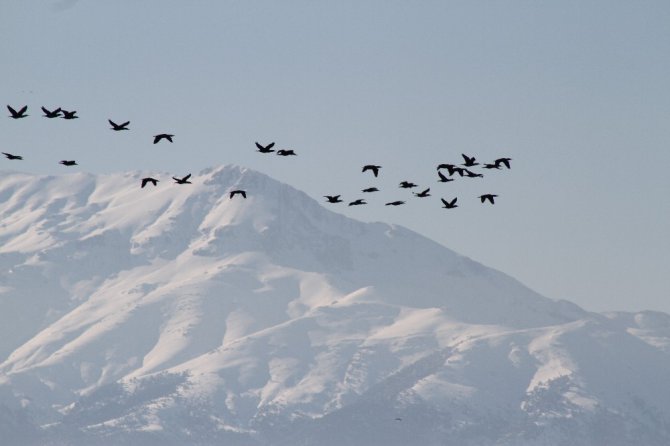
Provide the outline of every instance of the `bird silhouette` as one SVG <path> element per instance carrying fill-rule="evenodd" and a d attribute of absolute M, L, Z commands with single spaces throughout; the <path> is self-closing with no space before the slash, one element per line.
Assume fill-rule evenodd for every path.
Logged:
<path fill-rule="evenodd" d="M 480 164 L 477 162 L 475 157 L 470 157 L 464 154 L 462 154 L 462 156 L 465 161 L 462 165 L 466 167 L 472 167 Z"/>
<path fill-rule="evenodd" d="M 12 160 L 23 160 L 23 157 L 18 155 L 14 155 L 9 153 L 3 152 L 1 152 L 7 159 Z"/>
<path fill-rule="evenodd" d="M 160 181 L 151 177 L 146 177 L 141 180 L 141 188 L 144 188 L 148 183 L 152 183 L 154 185 L 152 186 L 157 186 L 157 182 L 159 182 Z"/>
<path fill-rule="evenodd" d="M 153 144 L 157 144 L 159 142 L 163 139 L 165 139 L 172 143 L 174 135 L 172 134 L 165 134 L 164 133 L 155 135 L 154 136 Z"/>
<path fill-rule="evenodd" d="M 329 203 L 339 203 L 343 201 L 340 199 L 340 195 L 331 196 L 327 195 L 323 197 L 325 197 Z"/>
<path fill-rule="evenodd" d="M 377 177 L 379 172 L 379 169 L 381 169 L 381 166 L 375 165 L 366 165 L 362 167 L 362 172 L 367 172 L 365 171 L 370 170 L 372 171 L 374 176 Z"/>
<path fill-rule="evenodd" d="M 437 170 L 439 171 L 441 169 L 448 169 L 450 170 L 455 167 L 453 164 L 446 163 L 442 163 L 437 166 Z"/>
<path fill-rule="evenodd" d="M 28 107 L 27 105 L 22 107 L 18 112 L 13 108 L 9 105 L 7 105 L 7 109 L 8 109 L 10 113 L 10 117 L 14 119 L 18 119 L 27 117 L 28 115 L 26 114 Z"/>
<path fill-rule="evenodd" d="M 351 202 L 347 205 L 349 206 L 364 205 L 368 203 L 363 199 L 358 199 L 356 200 Z"/>
<path fill-rule="evenodd" d="M 236 195 L 241 195 L 244 199 L 248 198 L 246 196 L 246 191 L 242 190 L 234 190 L 229 193 L 229 198 L 231 199 Z"/>
<path fill-rule="evenodd" d="M 405 203 L 405 201 L 401 201 L 399 200 L 397 201 L 389 202 L 384 205 L 389 206 L 397 206 L 401 205 Z"/>
<path fill-rule="evenodd" d="M 481 203 L 483 203 L 487 200 L 492 204 L 494 204 L 494 198 L 498 196 L 499 195 L 491 194 L 485 194 L 480 196 L 479 196 Z"/>
<path fill-rule="evenodd" d="M 379 189 L 375 187 L 368 187 L 370 188 L 363 189 L 362 192 L 366 193 L 375 192 L 379 191 Z"/>
<path fill-rule="evenodd" d="M 255 144 L 258 150 L 257 151 L 261 153 L 270 153 L 275 151 L 273 149 L 272 151 L 272 147 L 276 144 L 273 142 L 272 142 L 266 146 L 264 146 L 260 144 L 257 142 L 255 142 Z"/>
<path fill-rule="evenodd" d="M 441 198 L 442 203 L 444 204 L 443 208 L 450 209 L 452 209 L 458 207 L 457 203 L 456 205 L 457 198 L 456 196 L 453 200 L 449 201 L 445 200 L 446 199 Z"/>
<path fill-rule="evenodd" d="M 483 177 L 483 174 L 478 174 L 471 171 L 467 169 L 464 169 L 465 176 L 466 176 L 470 178 L 479 178 Z"/>
<path fill-rule="evenodd" d="M 295 150 L 288 149 L 290 150 L 283 149 L 281 149 L 277 151 L 276 154 L 280 156 L 294 156 L 298 155 L 293 151 Z"/>
<path fill-rule="evenodd" d="M 495 160 L 495 164 L 499 166 L 501 164 L 505 165 L 509 170 L 511 168 L 510 164 L 511 158 L 500 158 Z"/>
<path fill-rule="evenodd" d="M 111 128 L 112 130 L 117 131 L 125 130 L 129 130 L 127 126 L 130 124 L 130 121 L 126 121 L 126 122 L 121 124 L 117 124 L 110 119 L 108 119 L 108 121 L 112 127 Z"/>
<path fill-rule="evenodd" d="M 418 193 L 414 193 L 415 196 L 418 197 L 422 198 L 430 196 L 429 192 L 430 190 L 430 188 L 428 188 L 424 190 L 423 191 Z"/>
<path fill-rule="evenodd" d="M 62 118 L 68 120 L 77 119 L 80 117 L 76 116 L 77 111 L 68 111 L 61 109 L 61 110 L 63 114 Z"/>
<path fill-rule="evenodd" d="M 410 188 L 417 187 L 417 185 L 411 182 L 406 181 L 402 181 L 399 185 L 400 188 Z"/>
<path fill-rule="evenodd" d="M 454 179 L 453 178 L 449 178 L 447 177 L 439 171 L 437 172 L 440 179 L 439 178 L 438 182 L 447 182 L 454 181 Z"/>
<path fill-rule="evenodd" d="M 192 184 L 189 180 L 189 179 L 191 176 L 190 172 L 189 174 L 180 179 L 181 178 L 171 177 L 175 180 L 176 184 Z"/>
<path fill-rule="evenodd" d="M 58 163 L 66 166 L 71 166 L 78 165 L 75 160 L 62 160 Z"/>
<path fill-rule="evenodd" d="M 482 167 L 482 168 L 487 169 L 500 169 L 500 165 L 498 164 L 485 163 Z"/>
<path fill-rule="evenodd" d="M 61 112 L 61 108 L 60 107 L 52 111 L 50 111 L 44 107 L 42 106 L 41 108 L 44 113 L 43 117 L 51 118 L 55 118 L 59 117 Z"/>

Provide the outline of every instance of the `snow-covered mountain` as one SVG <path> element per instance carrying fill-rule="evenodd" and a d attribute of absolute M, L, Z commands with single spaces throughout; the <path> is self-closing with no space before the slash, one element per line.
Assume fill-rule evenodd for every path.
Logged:
<path fill-rule="evenodd" d="M 231 444 L 258 445 L 669 445 L 670 437 L 670 316 L 659 312 L 591 314 L 568 302 L 545 299 L 510 277 L 475 262 L 402 227 L 378 223 L 361 223 L 330 211 L 301 192 L 255 171 L 226 166 L 200 172 L 189 186 L 168 185 L 168 176 L 155 188 L 139 189 L 139 180 L 149 173 L 43 176 L 5 172 L 0 178 L 0 437 L 5 445 Z M 248 199 L 228 198 L 229 190 L 247 189 Z"/>

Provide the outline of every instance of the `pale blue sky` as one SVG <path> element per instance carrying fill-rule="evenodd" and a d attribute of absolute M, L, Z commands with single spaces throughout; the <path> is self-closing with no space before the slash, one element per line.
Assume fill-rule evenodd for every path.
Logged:
<path fill-rule="evenodd" d="M 27 159 L 20 165 L 1 160 L 0 167 L 43 173 L 63 172 L 58 159 L 77 158 L 83 171 L 104 172 L 137 169 L 183 174 L 223 163 L 246 165 L 290 184 L 321 200 L 321 195 L 341 193 L 346 199 L 360 198 L 359 189 L 376 184 L 385 190 L 367 206 L 337 209 L 361 220 L 400 223 L 478 261 L 508 273 L 548 297 L 569 299 L 591 310 L 670 310 L 670 87 L 670 3 L 666 1 L 357 1 L 315 2 L 118 0 L 113 2 L 85 0 L 46 0 L 0 3 L 1 104 L 29 105 L 31 117 L 23 120 L 0 119 L 1 151 L 21 153 Z M 460 161 L 463 152 L 486 162 L 503 155 L 513 158 L 512 171 L 490 173 L 485 179 L 437 184 L 436 164 Z M 380 204 L 387 199 L 410 198 L 396 184 L 406 179 L 431 188 L 432 200 L 409 200 L 406 206 L 391 209 Z M 81 118 L 74 121 L 41 119 L 39 105 L 77 109 Z M 254 140 L 297 150 L 297 159 L 256 154 Z M 151 135 L 162 132 L 175 133 L 175 144 L 151 145 Z M 382 164 L 382 173 L 376 182 L 359 170 L 366 163 Z M 501 195 L 495 207 L 479 205 L 475 197 L 488 191 Z M 108 131 L 107 117 L 119 122 L 131 120 L 131 132 Z M 460 207 L 452 212 L 441 209 L 438 198 L 458 196 Z"/>

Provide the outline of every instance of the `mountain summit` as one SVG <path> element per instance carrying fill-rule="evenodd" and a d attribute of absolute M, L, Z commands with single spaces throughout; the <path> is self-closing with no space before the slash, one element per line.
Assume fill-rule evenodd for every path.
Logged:
<path fill-rule="evenodd" d="M 107 175 L 73 174 L 50 177 L 6 172 L 0 180 L 0 436 L 11 445 L 149 444 L 340 445 L 476 445 L 591 445 L 670 445 L 670 316 L 660 313 L 589 313 L 568 302 L 546 299 L 508 276 L 473 261 L 407 229 L 393 225 L 358 222 L 328 210 L 303 193 L 259 173 L 241 167 L 223 166 L 195 174 L 190 185 L 164 183 L 140 190 L 142 177 L 170 177 L 150 171 Z M 229 199 L 230 190 L 247 190 L 247 200 Z"/>

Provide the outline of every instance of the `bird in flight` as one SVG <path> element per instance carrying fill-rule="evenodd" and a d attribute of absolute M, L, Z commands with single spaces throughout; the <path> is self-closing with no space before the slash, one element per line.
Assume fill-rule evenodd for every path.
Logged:
<path fill-rule="evenodd" d="M 77 111 L 68 111 L 61 109 L 61 110 L 63 114 L 62 118 L 68 120 L 77 119 L 80 117 L 76 116 Z"/>
<path fill-rule="evenodd" d="M 440 179 L 439 178 L 438 182 L 447 182 L 454 181 L 454 179 L 450 178 L 447 177 L 438 170 L 438 172 L 437 172 Z"/>
<path fill-rule="evenodd" d="M 296 156 L 297 154 L 291 149 L 287 150 L 285 149 L 281 149 L 277 151 L 276 154 L 280 156 Z"/>
<path fill-rule="evenodd" d="M 266 146 L 264 146 L 260 144 L 257 142 L 255 142 L 255 144 L 258 150 L 257 151 L 261 153 L 270 153 L 275 151 L 273 149 L 272 151 L 272 147 L 276 144 L 273 142 L 272 142 Z"/>
<path fill-rule="evenodd" d="M 482 167 L 486 169 L 500 169 L 500 165 L 495 163 L 485 163 Z"/>
<path fill-rule="evenodd" d="M 401 201 L 399 200 L 397 201 L 389 202 L 384 205 L 389 206 L 396 206 L 401 205 L 405 203 L 405 201 Z"/>
<path fill-rule="evenodd" d="M 379 189 L 375 187 L 372 187 L 364 189 L 363 188 L 362 192 L 367 193 L 375 192 L 379 191 Z"/>
<path fill-rule="evenodd" d="M 71 166 L 78 165 L 75 160 L 62 160 L 58 163 L 66 166 Z"/>
<path fill-rule="evenodd" d="M 478 174 L 471 171 L 467 169 L 464 169 L 465 176 L 469 177 L 470 178 L 475 178 L 479 177 L 479 178 L 483 177 L 483 174 Z"/>
<path fill-rule="evenodd" d="M 108 119 L 108 121 L 112 127 L 110 128 L 115 131 L 128 130 L 128 126 L 131 122 L 129 121 L 124 122 L 126 123 L 118 124 L 114 122 L 110 119 Z"/>
<path fill-rule="evenodd" d="M 402 181 L 399 185 L 400 188 L 410 188 L 417 187 L 417 185 L 411 182 L 406 181 Z"/>
<path fill-rule="evenodd" d="M 456 196 L 453 200 L 449 201 L 445 200 L 446 199 L 441 198 L 442 203 L 444 204 L 443 208 L 450 209 L 452 209 L 458 207 L 457 203 L 456 205 L 457 198 Z"/>
<path fill-rule="evenodd" d="M 172 134 L 165 134 L 164 133 L 155 135 L 154 136 L 153 144 L 157 144 L 159 142 L 163 139 L 165 139 L 172 143 L 174 135 Z"/>
<path fill-rule="evenodd" d="M 191 176 L 190 172 L 189 174 L 180 179 L 181 178 L 171 177 L 175 180 L 176 184 L 192 184 L 189 180 L 189 179 Z"/>
<path fill-rule="evenodd" d="M 147 178 L 143 178 L 141 182 L 141 188 L 144 188 L 148 183 L 152 183 L 154 185 L 152 186 L 157 186 L 157 182 L 159 182 L 160 181 L 151 177 L 145 177 Z"/>
<path fill-rule="evenodd" d="M 494 198 L 498 196 L 494 194 L 485 194 L 480 196 L 479 196 L 481 203 L 483 203 L 487 200 L 492 204 L 494 204 Z"/>
<path fill-rule="evenodd" d="M 475 157 L 470 157 L 464 154 L 462 154 L 462 156 L 465 161 L 462 165 L 466 167 L 472 167 L 480 164 L 477 162 Z"/>
<path fill-rule="evenodd" d="M 1 152 L 7 159 L 12 160 L 23 160 L 23 157 L 18 155 L 14 155 L 9 153 L 3 152 Z"/>
<path fill-rule="evenodd" d="M 439 171 L 441 169 L 449 169 L 451 173 L 451 171 L 455 166 L 452 164 L 446 163 L 442 163 L 437 166 L 437 170 Z"/>
<path fill-rule="evenodd" d="M 246 191 L 242 190 L 234 190 L 230 192 L 229 197 L 231 199 L 236 195 L 241 195 L 244 199 L 248 198 L 246 196 Z"/>
<path fill-rule="evenodd" d="M 61 112 L 61 108 L 59 107 L 53 111 L 49 111 L 49 110 L 42 106 L 41 108 L 44 113 L 43 117 L 51 118 L 55 118 L 59 117 Z"/>
<path fill-rule="evenodd" d="M 331 196 L 327 195 L 323 197 L 325 197 L 329 203 L 339 203 L 343 201 L 340 199 L 340 195 Z"/>
<path fill-rule="evenodd" d="M 371 170 L 373 173 L 375 177 L 377 177 L 381 166 L 375 165 L 366 165 L 362 167 L 362 172 L 364 172 L 368 170 Z"/>
<path fill-rule="evenodd" d="M 28 107 L 27 105 L 22 107 L 18 112 L 13 108 L 7 104 L 7 108 L 11 114 L 10 117 L 14 119 L 18 119 L 27 117 L 28 115 L 26 114 Z"/>
<path fill-rule="evenodd" d="M 351 202 L 347 205 L 349 206 L 364 205 L 368 203 L 363 199 L 358 199 L 356 200 Z"/>
<path fill-rule="evenodd" d="M 500 166 L 500 164 L 502 164 L 506 166 L 509 170 L 511 168 L 510 164 L 511 158 L 500 158 L 495 160 L 495 165 Z"/>
<path fill-rule="evenodd" d="M 430 188 L 428 188 L 424 190 L 423 191 L 418 193 L 414 193 L 415 196 L 422 198 L 430 196 L 429 192 L 430 190 Z"/>

